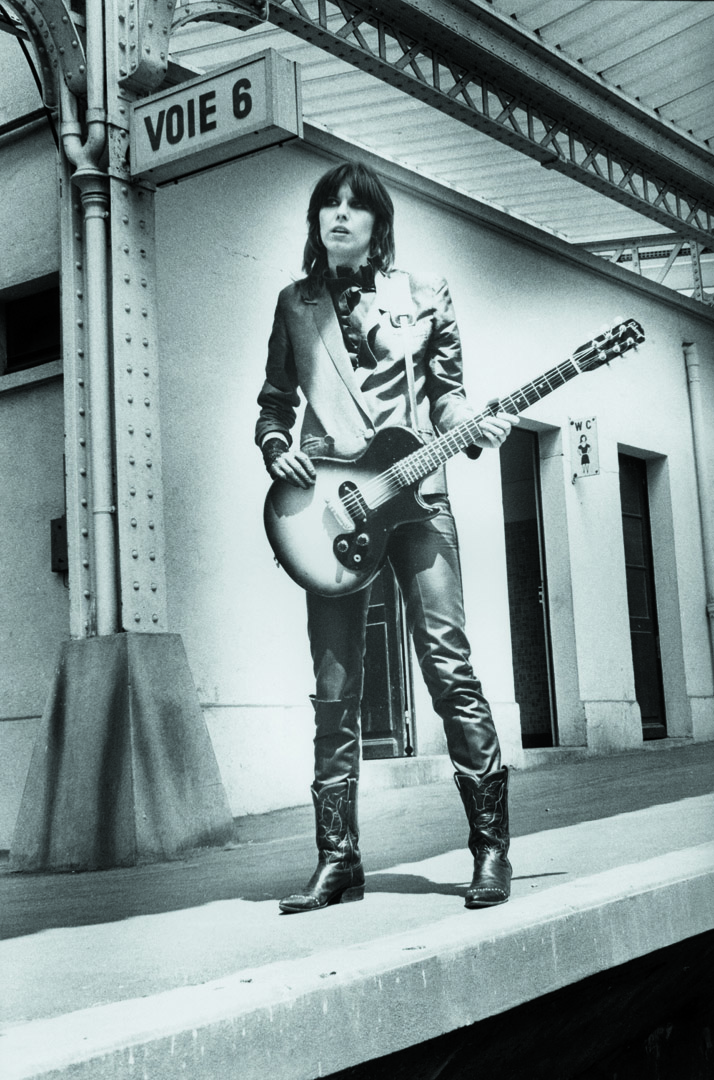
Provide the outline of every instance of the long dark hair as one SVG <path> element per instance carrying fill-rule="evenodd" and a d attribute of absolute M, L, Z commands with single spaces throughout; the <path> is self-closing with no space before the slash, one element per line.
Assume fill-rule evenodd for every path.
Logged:
<path fill-rule="evenodd" d="M 375 215 L 369 260 L 376 269 L 386 272 L 393 266 L 395 252 L 394 229 L 394 208 L 391 197 L 376 172 L 371 168 L 358 162 L 346 162 L 331 169 L 318 180 L 310 199 L 307 215 L 308 234 L 303 257 L 303 270 L 306 275 L 304 289 L 309 298 L 315 298 L 321 287 L 323 274 L 328 265 L 327 253 L 320 236 L 319 213 L 332 197 L 337 196 L 343 184 L 348 184 L 357 200 Z"/>

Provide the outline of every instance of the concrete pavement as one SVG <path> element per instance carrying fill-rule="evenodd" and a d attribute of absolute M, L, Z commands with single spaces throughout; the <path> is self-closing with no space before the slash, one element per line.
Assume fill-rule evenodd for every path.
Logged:
<path fill-rule="evenodd" d="M 394 790 L 380 790 L 379 763 L 367 763 L 361 816 L 369 889 L 365 901 L 303 916 L 279 916 L 275 900 L 308 876 L 314 861 L 311 812 L 307 806 L 237 822 L 237 843 L 227 850 L 198 853 L 182 862 L 79 875 L 0 875 L 3 941 L 0 945 L 0 1074 L 4 1077 L 186 1077 L 296 1078 L 322 1076 L 468 1024 L 714 927 L 714 744 L 661 745 L 633 753 L 574 760 L 566 754 L 552 754 L 552 764 L 512 774 L 514 888 L 510 904 L 483 912 L 465 911 L 462 898 L 470 873 L 463 814 L 452 780 Z"/>

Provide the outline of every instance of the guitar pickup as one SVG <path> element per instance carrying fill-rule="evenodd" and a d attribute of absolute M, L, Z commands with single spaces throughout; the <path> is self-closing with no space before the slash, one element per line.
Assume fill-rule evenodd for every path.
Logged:
<path fill-rule="evenodd" d="M 367 505 L 357 485 L 352 481 L 344 481 L 339 488 L 339 495 L 341 503 L 347 510 L 351 518 L 355 521 L 359 520 L 366 521 L 368 516 L 369 510 Z"/>

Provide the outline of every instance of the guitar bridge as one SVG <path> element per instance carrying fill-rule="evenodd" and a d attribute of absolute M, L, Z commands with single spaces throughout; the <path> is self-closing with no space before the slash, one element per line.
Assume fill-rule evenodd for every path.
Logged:
<path fill-rule="evenodd" d="M 325 500 L 326 507 L 337 523 L 340 528 L 346 530 L 354 530 L 354 522 L 344 507 L 341 502 L 337 503 L 330 499 Z"/>
<path fill-rule="evenodd" d="M 355 523 L 366 522 L 368 514 L 368 507 L 357 485 L 351 481 L 345 481 L 340 485 L 338 493 L 339 497 L 338 501 L 326 499 L 326 506 L 341 529 L 347 531 L 354 531 Z"/>

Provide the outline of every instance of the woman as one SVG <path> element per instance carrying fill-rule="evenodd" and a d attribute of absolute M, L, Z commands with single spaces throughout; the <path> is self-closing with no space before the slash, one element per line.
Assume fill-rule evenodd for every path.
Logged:
<path fill-rule="evenodd" d="M 447 284 L 437 277 L 394 271 L 394 204 L 376 173 L 364 165 L 347 162 L 329 171 L 318 181 L 309 203 L 302 279 L 281 291 L 269 344 L 266 379 L 258 400 L 261 409 L 255 434 L 270 476 L 305 488 L 315 483 L 314 457 L 357 458 L 377 431 L 387 426 L 412 424 L 426 441 L 475 415 L 463 391 L 461 347 Z M 508 860 L 507 769 L 502 766 L 499 745 L 488 704 L 469 662 L 470 647 L 465 632 L 458 545 L 441 469 L 422 482 L 422 495 L 440 511 L 430 519 L 398 526 L 389 538 L 388 557 L 401 589 L 419 663 L 437 713 L 442 717 L 457 784 L 470 824 L 469 846 L 474 856 L 474 876 L 466 898 L 466 907 L 489 906 L 509 899 L 511 868 Z M 308 630 L 315 675 L 315 775 L 312 792 L 316 815 L 318 866 L 304 891 L 281 900 L 280 909 L 288 913 L 316 910 L 332 903 L 363 899 L 365 878 L 359 851 L 356 803 L 360 756 L 360 712 L 369 590 L 335 598 L 307 594 Z M 476 458 L 484 447 L 500 447 L 515 418 L 500 414 L 481 423 L 482 437 L 465 452 Z M 299 446 L 293 445 L 291 432 L 301 391 L 307 401 Z M 414 383 L 410 391 L 405 358 L 411 356 Z M 409 327 L 400 325 L 402 315 L 409 315 Z"/>

